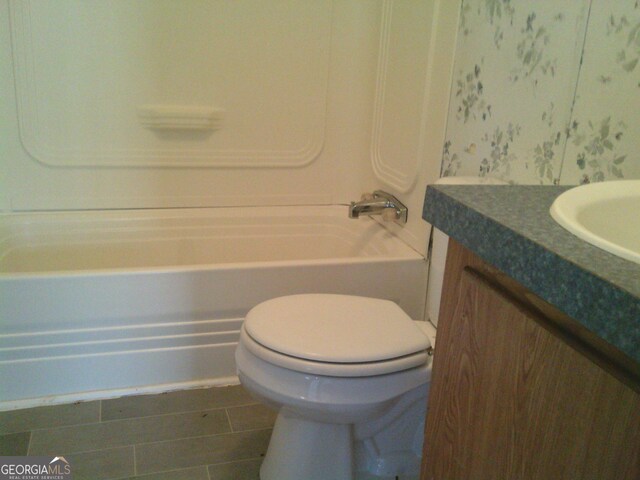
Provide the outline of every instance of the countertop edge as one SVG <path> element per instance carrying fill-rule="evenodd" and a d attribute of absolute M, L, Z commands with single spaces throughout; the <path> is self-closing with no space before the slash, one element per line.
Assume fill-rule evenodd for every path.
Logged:
<path fill-rule="evenodd" d="M 502 271 L 544 300 L 560 310 L 640 364 L 640 326 L 630 329 L 621 327 L 640 318 L 640 299 L 575 264 L 543 246 L 478 211 L 446 193 L 439 186 L 429 186 L 426 193 L 422 218 L 456 240 L 485 261 Z"/>

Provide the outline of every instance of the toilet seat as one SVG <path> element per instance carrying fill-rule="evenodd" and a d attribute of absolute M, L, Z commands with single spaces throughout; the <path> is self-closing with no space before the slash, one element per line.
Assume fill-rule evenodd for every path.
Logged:
<path fill-rule="evenodd" d="M 317 375 L 336 377 L 363 377 L 380 375 L 398 372 L 420 366 L 426 363 L 429 357 L 425 351 L 384 361 L 359 363 L 340 363 L 316 362 L 286 355 L 264 347 L 250 337 L 243 326 L 241 330 L 240 341 L 253 355 L 271 364 L 299 372 Z"/>
<path fill-rule="evenodd" d="M 342 377 L 362 377 L 392 373 L 423 365 L 429 359 L 426 350 L 431 344 L 421 329 L 393 302 L 377 299 L 343 295 L 309 294 L 276 298 L 260 304 L 249 312 L 242 328 L 240 341 L 256 356 L 268 362 L 291 370 L 319 375 Z"/>

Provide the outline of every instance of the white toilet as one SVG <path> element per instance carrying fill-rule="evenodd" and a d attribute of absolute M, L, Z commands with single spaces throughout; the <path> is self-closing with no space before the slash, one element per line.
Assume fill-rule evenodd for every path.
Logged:
<path fill-rule="evenodd" d="M 361 478 L 393 478 L 397 475 L 417 475 L 419 470 L 428 384 L 431 372 L 430 341 L 427 334 L 429 323 L 412 321 L 393 301 L 342 295 L 308 294 L 276 298 L 260 304 L 250 311 L 245 320 L 236 354 L 238 375 L 243 385 L 260 400 L 279 411 L 267 454 L 261 469 L 261 480 L 335 480 Z"/>
<path fill-rule="evenodd" d="M 401 308 L 391 301 L 343 295 L 308 294 L 276 298 L 260 304 L 251 310 L 245 319 L 236 353 L 236 366 L 241 383 L 256 397 L 279 411 L 267 453 L 260 471 L 260 480 L 331 480 L 417 478 L 421 456 L 427 393 L 431 376 L 430 340 L 435 338 L 435 329 L 430 323 L 411 320 Z M 429 318 L 437 326 L 448 237 L 436 230 L 433 237 L 427 304 Z M 499 179 L 458 177 L 442 179 L 437 183 L 460 184 L 504 184 Z"/>

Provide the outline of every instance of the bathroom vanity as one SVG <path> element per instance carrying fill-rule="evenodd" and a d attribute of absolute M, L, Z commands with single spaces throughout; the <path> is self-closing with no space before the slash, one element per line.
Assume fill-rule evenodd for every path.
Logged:
<path fill-rule="evenodd" d="M 423 217 L 450 237 L 425 435 L 422 479 L 640 479 L 640 265 L 619 258 L 586 244 L 555 224 L 548 213 L 549 206 L 566 187 L 480 186 L 429 186 Z"/>

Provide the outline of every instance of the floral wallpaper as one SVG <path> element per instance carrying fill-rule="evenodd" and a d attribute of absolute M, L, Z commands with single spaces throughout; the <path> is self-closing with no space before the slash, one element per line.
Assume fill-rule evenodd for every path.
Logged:
<path fill-rule="evenodd" d="M 459 29 L 446 138 L 443 149 L 442 175 L 487 175 L 522 184 L 574 184 L 618 178 L 640 178 L 640 135 L 640 0 L 575 0 L 571 2 L 510 0 L 463 0 Z"/>
<path fill-rule="evenodd" d="M 578 82 L 575 101 L 561 178 L 561 183 L 572 184 L 599 181 L 621 178 L 640 178 L 640 1 L 613 1 L 593 0 L 584 51 L 583 62 Z"/>

